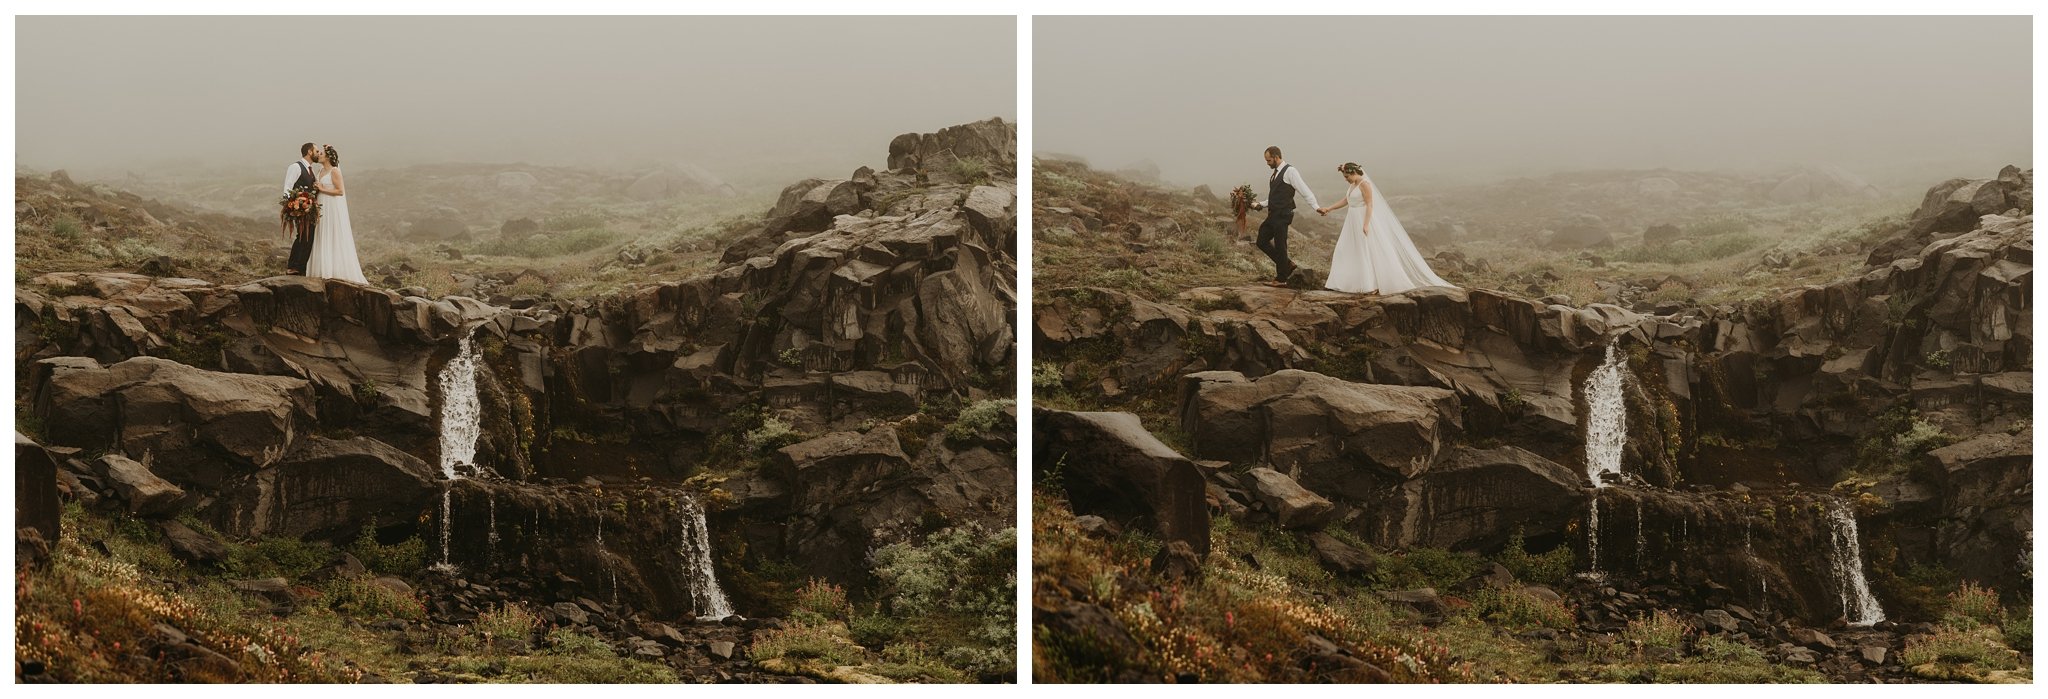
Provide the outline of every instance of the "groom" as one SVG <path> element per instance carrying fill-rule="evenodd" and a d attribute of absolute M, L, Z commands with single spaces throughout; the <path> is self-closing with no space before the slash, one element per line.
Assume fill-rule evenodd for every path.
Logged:
<path fill-rule="evenodd" d="M 316 148 L 316 144 L 308 142 L 301 146 L 301 158 L 288 166 L 284 181 L 284 193 L 289 194 L 300 187 L 314 187 L 316 180 L 312 170 L 311 157 Z M 313 231 L 307 230 L 299 233 L 294 238 L 287 264 L 287 275 L 303 275 L 309 259 L 313 241 Z"/>
<path fill-rule="evenodd" d="M 1264 160 L 1272 170 L 1269 179 L 1269 196 L 1267 201 L 1255 202 L 1252 209 L 1271 209 L 1260 228 L 1256 241 L 1257 246 L 1271 258 L 1276 270 L 1276 281 L 1266 283 L 1270 286 L 1284 286 L 1296 268 L 1287 254 L 1287 238 L 1295 207 L 1294 198 L 1297 190 L 1306 198 L 1311 208 L 1321 208 L 1296 167 L 1283 160 L 1281 150 L 1276 146 L 1269 146 L 1264 153 Z"/>

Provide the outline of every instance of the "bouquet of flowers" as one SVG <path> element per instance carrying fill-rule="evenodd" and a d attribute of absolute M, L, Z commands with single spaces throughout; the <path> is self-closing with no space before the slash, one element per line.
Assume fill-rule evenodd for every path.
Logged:
<path fill-rule="evenodd" d="M 280 220 L 282 229 L 288 234 L 302 238 L 311 234 L 318 219 L 320 211 L 316 188 L 308 186 L 296 188 L 284 194 L 280 200 L 281 211 Z"/>
<path fill-rule="evenodd" d="M 1247 224 L 1246 219 L 1247 213 L 1256 201 L 1254 191 L 1250 185 L 1241 185 L 1230 191 L 1230 200 L 1232 209 L 1235 216 L 1238 234 L 1242 236 L 1245 232 Z"/>

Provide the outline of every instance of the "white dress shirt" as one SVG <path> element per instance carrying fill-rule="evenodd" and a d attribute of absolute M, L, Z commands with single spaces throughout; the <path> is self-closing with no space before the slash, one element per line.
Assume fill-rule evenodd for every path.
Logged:
<path fill-rule="evenodd" d="M 1285 183 L 1291 186 L 1306 199 L 1311 209 L 1317 209 L 1321 208 L 1313 192 L 1309 189 L 1301 175 L 1298 168 L 1288 168 L 1289 162 L 1283 161 L 1279 167 L 1274 168 L 1273 172 L 1269 174 L 1269 180 L 1283 168 L 1289 169 L 1284 178 Z M 1269 202 L 1260 200 L 1259 205 L 1264 208 Z"/>
<path fill-rule="evenodd" d="M 293 164 L 288 164 L 282 189 L 284 193 L 289 193 L 292 191 L 301 171 L 300 168 L 303 167 L 305 172 L 312 172 L 311 167 L 311 163 L 302 157 L 300 160 Z"/>

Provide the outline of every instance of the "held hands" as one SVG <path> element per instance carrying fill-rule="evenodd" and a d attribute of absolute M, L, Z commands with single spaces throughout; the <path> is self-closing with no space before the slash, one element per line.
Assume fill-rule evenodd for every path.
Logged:
<path fill-rule="evenodd" d="M 1248 206 L 1252 210 L 1262 210 L 1266 207 L 1262 203 L 1254 201 Z"/>
<path fill-rule="evenodd" d="M 1322 216 L 1327 216 L 1330 209 L 1326 207 L 1321 207 L 1316 209 L 1317 213 Z"/>

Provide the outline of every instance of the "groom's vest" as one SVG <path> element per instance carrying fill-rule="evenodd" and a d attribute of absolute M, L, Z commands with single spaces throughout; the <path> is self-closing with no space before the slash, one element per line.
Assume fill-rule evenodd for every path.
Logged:
<path fill-rule="evenodd" d="M 1273 213 L 1292 213 L 1295 209 L 1295 188 L 1286 182 L 1285 173 L 1292 167 L 1291 163 L 1287 163 L 1277 170 L 1269 181 L 1269 196 L 1267 205 Z"/>
<path fill-rule="evenodd" d="M 300 169 L 300 175 L 293 185 L 294 189 L 314 186 L 316 180 L 309 167 L 302 162 L 293 164 Z"/>

